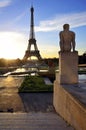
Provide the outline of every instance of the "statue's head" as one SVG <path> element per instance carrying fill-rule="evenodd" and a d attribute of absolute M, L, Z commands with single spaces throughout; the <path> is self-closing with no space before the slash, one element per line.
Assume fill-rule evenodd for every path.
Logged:
<path fill-rule="evenodd" d="M 64 24 L 63 27 L 64 31 L 65 29 L 68 30 L 69 30 L 69 24 Z"/>

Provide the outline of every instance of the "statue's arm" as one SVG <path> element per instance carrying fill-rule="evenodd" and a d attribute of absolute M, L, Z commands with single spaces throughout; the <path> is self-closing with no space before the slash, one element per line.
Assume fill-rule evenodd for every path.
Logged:
<path fill-rule="evenodd" d="M 60 43 L 59 41 L 61 51 L 64 51 L 63 43 L 63 39 L 62 32 L 59 33 L 60 41 Z"/>
<path fill-rule="evenodd" d="M 73 37 L 72 42 L 73 51 L 75 51 L 75 44 L 76 46 L 75 37 L 75 33 L 73 33 Z"/>

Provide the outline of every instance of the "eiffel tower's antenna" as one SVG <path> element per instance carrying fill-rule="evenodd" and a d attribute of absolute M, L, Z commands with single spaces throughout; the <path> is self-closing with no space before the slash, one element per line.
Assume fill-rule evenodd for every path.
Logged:
<path fill-rule="evenodd" d="M 33 0 L 31 0 L 31 6 L 33 6 Z"/>
<path fill-rule="evenodd" d="M 31 12 L 31 17 L 30 30 L 30 39 L 35 39 L 34 26 L 34 9 L 32 5 L 30 10 Z"/>

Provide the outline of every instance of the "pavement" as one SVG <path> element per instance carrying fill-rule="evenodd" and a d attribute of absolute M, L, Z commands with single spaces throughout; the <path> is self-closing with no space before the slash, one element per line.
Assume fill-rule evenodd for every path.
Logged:
<path fill-rule="evenodd" d="M 13 111 L 14 112 L 41 112 L 39 111 L 44 112 L 50 112 L 48 111 L 52 112 L 55 111 L 53 107 L 53 93 L 18 93 L 18 88 L 21 84 L 23 81 L 24 77 L 17 77 L 10 76 L 6 77 L 0 78 L 0 111 L 3 112 Z"/>
<path fill-rule="evenodd" d="M 9 76 L 5 77 L 0 77 L 0 111 L 5 112 L 9 111 L 7 110 L 10 109 L 14 109 L 12 110 L 16 112 L 19 111 L 20 112 L 24 112 L 24 106 L 20 96 L 19 96 L 18 92 L 18 88 L 21 84 L 23 81 L 24 77 L 16 77 Z"/>
<path fill-rule="evenodd" d="M 55 111 L 53 105 L 53 93 L 29 93 L 23 94 L 25 93 L 19 94 L 18 93 L 18 88 L 23 81 L 24 77 L 17 77 L 9 76 L 7 77 L 0 77 L 0 130 L 74 130 L 74 128 L 72 127 L 59 116 Z"/>

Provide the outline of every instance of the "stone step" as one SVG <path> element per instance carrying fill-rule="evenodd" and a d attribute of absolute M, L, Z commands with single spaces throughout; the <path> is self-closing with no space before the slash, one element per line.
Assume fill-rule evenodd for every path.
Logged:
<path fill-rule="evenodd" d="M 42 113 L 38 112 L 40 113 L 0 113 L 0 130 L 75 130 L 70 126 L 59 116 L 55 113 Z"/>

